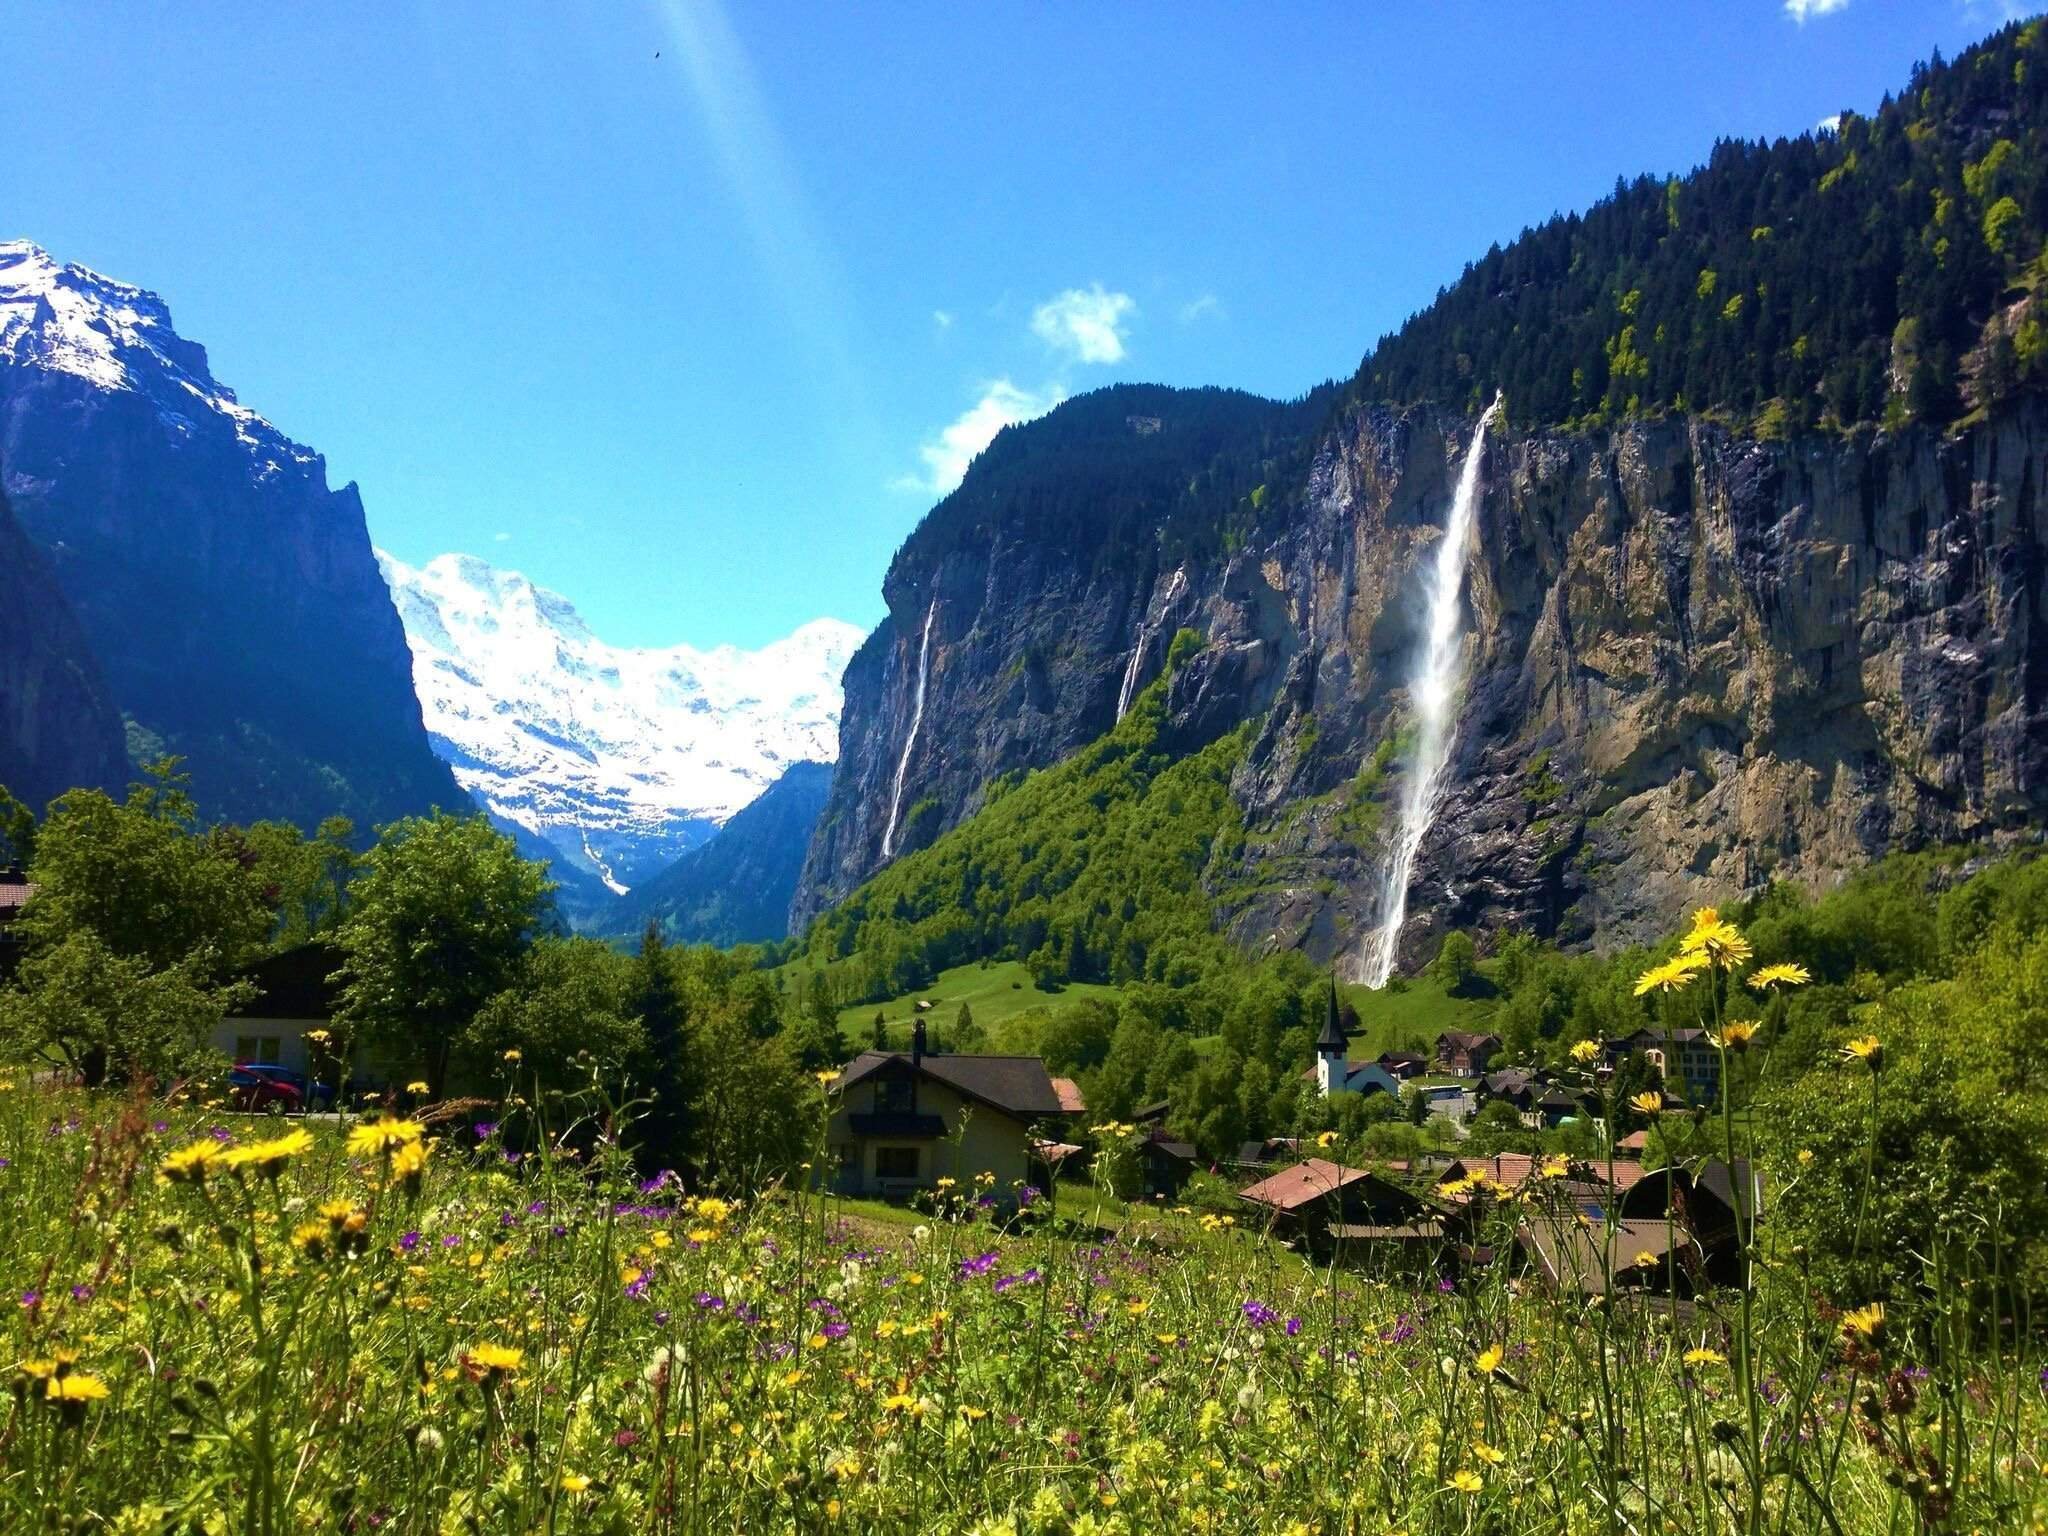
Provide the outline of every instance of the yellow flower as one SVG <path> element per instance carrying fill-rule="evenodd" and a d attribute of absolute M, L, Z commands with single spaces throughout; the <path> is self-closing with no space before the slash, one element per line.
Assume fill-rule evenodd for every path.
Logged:
<path fill-rule="evenodd" d="M 1149 1309 L 1150 1301 L 1142 1299 L 1134 1299 L 1126 1302 L 1126 1311 L 1128 1315 L 1135 1317 L 1143 1315 Z"/>
<path fill-rule="evenodd" d="M 352 1130 L 347 1141 L 347 1152 L 352 1156 L 389 1155 L 398 1148 L 419 1141 L 424 1129 L 418 1122 L 387 1116 L 377 1121 L 361 1123 Z"/>
<path fill-rule="evenodd" d="M 1452 1475 L 1447 1485 L 1449 1489 L 1468 1495 L 1475 1495 L 1482 1491 L 1484 1485 L 1483 1478 L 1477 1473 L 1469 1469 L 1461 1469 Z"/>
<path fill-rule="evenodd" d="M 588 1490 L 592 1484 L 592 1480 L 589 1476 L 571 1471 L 564 1471 L 561 1480 L 561 1486 L 564 1491 L 573 1494 L 579 1494 Z"/>
<path fill-rule="evenodd" d="M 712 1224 L 721 1224 L 729 1218 L 733 1208 L 728 1202 L 714 1197 L 704 1197 L 696 1201 L 694 1209 L 699 1219 Z"/>
<path fill-rule="evenodd" d="M 839 1078 L 840 1072 L 835 1069 L 825 1069 L 817 1071 L 813 1074 L 816 1081 L 822 1086 L 828 1086 Z"/>
<path fill-rule="evenodd" d="M 1504 1350 L 1498 1344 L 1489 1346 L 1475 1358 L 1475 1367 L 1481 1375 L 1491 1376 L 1499 1369 L 1504 1359 Z"/>
<path fill-rule="evenodd" d="M 517 1064 L 523 1060 L 521 1051 L 515 1048 L 504 1051 L 502 1059 L 507 1063 Z"/>
<path fill-rule="evenodd" d="M 276 1177 L 288 1160 L 313 1149 L 314 1137 L 302 1127 L 293 1129 L 281 1136 L 236 1147 L 222 1155 L 218 1161 L 230 1169 L 253 1168 L 267 1177 Z"/>
<path fill-rule="evenodd" d="M 1717 1046 L 1738 1053 L 1745 1051 L 1756 1036 L 1759 1025 L 1753 1021 L 1734 1021 L 1727 1024 L 1717 1039 L 1710 1037 Z"/>
<path fill-rule="evenodd" d="M 173 1182 L 202 1182 L 209 1168 L 223 1157 L 223 1147 L 208 1138 L 191 1143 L 166 1158 L 160 1166 L 160 1171 L 165 1178 Z"/>
<path fill-rule="evenodd" d="M 1861 1062 L 1873 1072 L 1880 1070 L 1883 1063 L 1883 1044 L 1876 1036 L 1866 1035 L 1849 1041 L 1841 1050 L 1844 1060 Z"/>
<path fill-rule="evenodd" d="M 410 1183 L 416 1183 L 423 1175 L 431 1145 L 423 1141 L 415 1141 L 401 1145 L 392 1156 L 389 1169 L 395 1178 Z"/>
<path fill-rule="evenodd" d="M 1539 1170 L 1539 1176 L 1545 1179 L 1556 1179 L 1565 1177 L 1568 1172 L 1568 1161 L 1563 1155 L 1554 1155 L 1545 1159 Z"/>
<path fill-rule="evenodd" d="M 1658 1256 L 1647 1250 L 1637 1251 L 1632 1262 L 1635 1267 L 1646 1269 L 1655 1268 L 1659 1262 Z"/>
<path fill-rule="evenodd" d="M 1682 952 L 1672 958 L 1641 973 L 1634 988 L 1634 995 L 1639 997 L 1654 992 L 1668 992 L 1678 990 L 1690 984 L 1695 974 L 1709 966 L 1710 962 L 1703 953 Z"/>
<path fill-rule="evenodd" d="M 82 1403 L 106 1399 L 110 1394 L 106 1384 L 94 1376 L 81 1373 L 69 1373 L 51 1377 L 45 1381 L 45 1395 L 48 1400 L 61 1403 Z"/>
<path fill-rule="evenodd" d="M 516 1374 L 523 1366 L 524 1350 L 494 1343 L 474 1345 L 465 1354 L 465 1359 L 470 1366 L 495 1376 Z"/>
<path fill-rule="evenodd" d="M 1334 1145 L 1338 1139 L 1338 1133 L 1333 1130 L 1326 1130 L 1316 1136 L 1316 1145 L 1322 1149 L 1326 1149 Z"/>
<path fill-rule="evenodd" d="M 330 1230 L 329 1225 L 321 1221 L 309 1221 L 296 1226 L 291 1235 L 292 1245 L 316 1261 L 324 1255 L 325 1242 Z"/>
<path fill-rule="evenodd" d="M 1646 1091 L 1635 1095 L 1629 1101 L 1630 1107 L 1639 1113 L 1652 1118 L 1661 1115 L 1664 1105 L 1662 1093 L 1655 1091 Z"/>
<path fill-rule="evenodd" d="M 1881 1338 L 1885 1322 L 1885 1311 L 1882 1303 L 1873 1303 L 1844 1313 L 1841 1320 L 1842 1330 L 1846 1336 L 1863 1338 L 1875 1343 Z"/>
<path fill-rule="evenodd" d="M 1696 1347 L 1686 1351 L 1682 1360 L 1687 1366 L 1722 1365 L 1726 1363 L 1726 1357 L 1714 1349 L 1703 1347 Z"/>
<path fill-rule="evenodd" d="M 415 1095 L 424 1095 L 431 1092 L 430 1084 L 423 1080 L 413 1080 L 406 1085 L 406 1092 Z"/>
<path fill-rule="evenodd" d="M 1471 1448 L 1475 1456 L 1491 1465 L 1499 1465 L 1505 1462 L 1507 1458 L 1506 1453 L 1481 1441 L 1474 1441 Z"/>
<path fill-rule="evenodd" d="M 1806 967 L 1793 963 L 1777 963 L 1758 969 L 1747 978 L 1746 984 L 1756 990 L 1765 991 L 1775 986 L 1795 986 L 1807 984 L 1811 979 Z"/>
<path fill-rule="evenodd" d="M 1698 955 L 1717 968 L 1728 969 L 1748 961 L 1752 952 L 1747 940 L 1734 925 L 1722 920 L 1714 907 L 1703 907 L 1694 913 L 1692 930 L 1680 941 L 1680 955 Z"/>
<path fill-rule="evenodd" d="M 1587 1039 L 1575 1043 L 1571 1048 L 1570 1054 L 1573 1060 L 1582 1064 L 1590 1063 L 1600 1055 L 1601 1047 L 1597 1041 Z"/>

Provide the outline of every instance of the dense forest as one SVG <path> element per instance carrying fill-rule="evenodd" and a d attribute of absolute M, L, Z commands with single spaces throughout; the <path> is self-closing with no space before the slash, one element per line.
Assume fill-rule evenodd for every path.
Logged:
<path fill-rule="evenodd" d="M 1692 175 L 1619 182 L 1610 198 L 1495 247 L 1364 360 L 1350 388 L 1353 399 L 1464 404 L 1475 411 L 1499 387 L 1516 425 L 1591 426 L 1626 415 L 1719 412 L 1762 434 L 1920 420 L 1943 424 L 2044 375 L 2048 341 L 2033 308 L 2048 217 L 2048 39 L 2038 21 L 2009 27 L 1955 59 L 1918 65 L 1906 90 L 1870 115 L 1843 112 L 1837 128 L 1769 142 L 1723 141 Z"/>

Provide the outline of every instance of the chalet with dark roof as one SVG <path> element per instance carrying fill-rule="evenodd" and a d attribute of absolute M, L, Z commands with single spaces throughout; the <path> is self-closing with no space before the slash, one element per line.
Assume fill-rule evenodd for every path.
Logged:
<path fill-rule="evenodd" d="M 866 1051 L 853 1060 L 832 1085 L 833 1104 L 826 1131 L 831 1188 L 843 1195 L 900 1199 L 937 1187 L 939 1179 L 950 1178 L 967 1191 L 983 1172 L 994 1176 L 989 1190 L 999 1202 L 1013 1201 L 1021 1185 L 1042 1181 L 1033 1142 L 1060 1140 L 1034 1133 L 1062 1129 L 1082 1115 L 1078 1092 L 1070 1084 L 1064 1094 L 1038 1057 L 930 1053 L 923 1020 L 916 1021 L 910 1052 Z"/>
<path fill-rule="evenodd" d="M 1486 1072 L 1493 1056 L 1501 1049 L 1501 1041 L 1496 1035 L 1456 1030 L 1449 1030 L 1440 1035 L 1436 1048 L 1436 1064 L 1441 1071 L 1456 1077 L 1479 1077 Z"/>

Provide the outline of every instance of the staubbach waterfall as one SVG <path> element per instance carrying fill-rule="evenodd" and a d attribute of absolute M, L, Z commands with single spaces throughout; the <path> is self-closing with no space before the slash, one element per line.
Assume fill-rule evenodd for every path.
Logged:
<path fill-rule="evenodd" d="M 1142 665 L 1146 652 L 1156 633 L 1157 619 L 1146 617 L 1141 620 L 1121 683 L 1115 718 L 1119 723 L 1124 718 L 1135 695 Z M 1166 611 L 1181 594 L 1186 586 L 1185 567 L 1175 570 L 1159 600 L 1159 617 L 1163 618 Z"/>
<path fill-rule="evenodd" d="M 935 594 L 930 603 L 922 629 L 912 715 L 901 755 L 895 773 L 889 816 L 881 846 L 881 853 L 885 859 L 892 856 L 907 768 L 917 740 L 924 711 L 927 686 L 930 637 L 938 599 Z"/>
<path fill-rule="evenodd" d="M 1447 523 L 1429 570 L 1425 592 L 1428 608 L 1426 640 L 1409 687 L 1415 737 L 1412 757 L 1404 778 L 1399 820 L 1380 895 L 1380 924 L 1366 942 L 1364 972 L 1367 985 L 1381 988 L 1392 974 L 1406 912 L 1408 887 L 1418 850 L 1442 802 L 1464 682 L 1464 637 L 1461 624 L 1464 574 L 1481 492 L 1481 472 L 1485 433 L 1502 404 L 1498 394 L 1482 415 L 1474 431 L 1461 470 Z"/>

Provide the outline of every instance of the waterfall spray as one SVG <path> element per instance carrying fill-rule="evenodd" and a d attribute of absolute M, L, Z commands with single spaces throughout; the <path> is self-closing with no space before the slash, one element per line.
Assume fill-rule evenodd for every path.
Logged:
<path fill-rule="evenodd" d="M 895 775 L 890 810 L 881 848 L 883 859 L 892 856 L 906 773 L 920 730 L 926 695 L 930 638 L 938 600 L 935 594 L 929 606 L 922 630 L 912 716 Z"/>
<path fill-rule="evenodd" d="M 1464 646 L 1460 623 L 1464 574 L 1481 492 L 1480 474 L 1486 430 L 1502 406 L 1498 394 L 1479 419 L 1463 463 L 1445 530 L 1437 546 L 1427 580 L 1428 622 L 1426 644 L 1409 687 L 1416 728 L 1413 758 L 1405 775 L 1398 827 L 1380 895 L 1380 925 L 1368 939 L 1364 959 L 1365 980 L 1375 989 L 1384 985 L 1391 974 L 1406 913 L 1408 886 L 1419 847 L 1442 802 L 1464 680 Z"/>
<path fill-rule="evenodd" d="M 1174 571 L 1159 600 L 1159 616 L 1142 618 L 1123 677 L 1116 709 L 1116 719 L 1119 723 L 1126 714 L 1137 689 L 1138 678 L 1145 655 L 1156 634 L 1159 619 L 1164 617 L 1166 611 L 1185 589 L 1185 567 Z"/>

